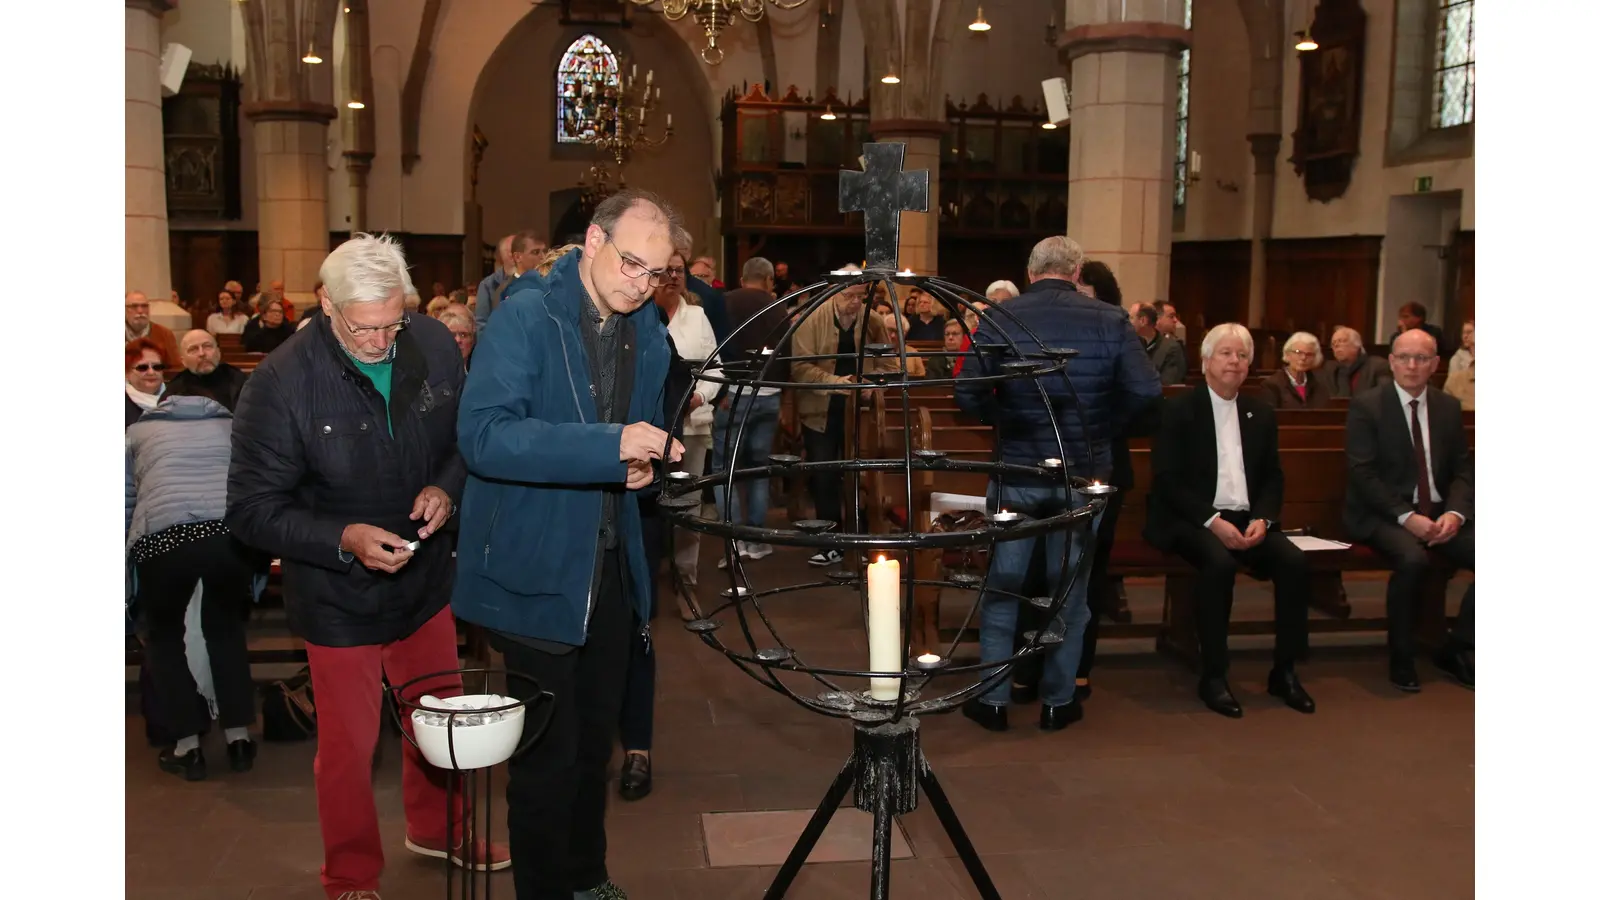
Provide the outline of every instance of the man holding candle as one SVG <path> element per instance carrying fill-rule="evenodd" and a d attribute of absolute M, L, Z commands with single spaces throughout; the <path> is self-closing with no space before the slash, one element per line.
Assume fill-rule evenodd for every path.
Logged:
<path fill-rule="evenodd" d="M 1077 350 L 1069 368 L 1071 385 L 1060 375 L 995 383 L 974 383 L 974 377 L 993 373 L 1004 358 L 979 354 L 960 371 L 954 397 L 963 410 L 996 427 L 1000 461 L 1031 466 L 1065 455 L 1069 473 L 1106 482 L 1112 477 L 1112 439 L 1126 430 L 1161 397 L 1161 383 L 1125 313 L 1075 290 L 1084 255 L 1080 246 L 1067 236 L 1051 236 L 1036 244 L 1028 259 L 1029 290 L 1005 303 L 1008 314 L 1001 323 L 986 318 L 979 327 L 974 346 L 1005 344 L 1008 336 L 1025 355 L 1049 349 Z M 1078 564 L 1100 524 L 1098 516 L 1088 525 L 1046 535 L 1047 577 L 1052 590 L 1061 590 L 1062 578 L 1072 578 L 1071 589 L 1051 629 L 1063 635 L 1063 642 L 1046 651 L 1041 692 L 1040 729 L 1053 732 L 1082 718 L 1082 707 L 1074 693 L 1088 611 L 1089 571 Z M 995 664 L 1013 656 L 1019 602 L 998 592 L 1021 593 L 1036 538 L 996 542 L 987 583 L 993 590 L 980 597 L 981 661 Z M 1089 502 L 1082 495 L 1070 496 L 1061 476 L 1026 478 L 1007 474 L 1003 489 L 990 482 L 990 508 L 1043 518 Z M 964 705 L 963 713 L 990 731 L 1006 730 L 1011 681 L 1002 678 L 987 694 Z M 1043 385 L 1051 407 L 1040 395 Z"/>
<path fill-rule="evenodd" d="M 1313 713 L 1316 705 L 1297 677 L 1294 664 L 1307 648 L 1310 576 L 1305 554 L 1277 528 L 1283 501 L 1283 474 L 1280 463 L 1275 412 L 1265 399 L 1239 393 L 1253 359 L 1253 339 L 1244 326 L 1231 322 L 1212 329 L 1200 345 L 1206 390 L 1193 389 L 1168 401 L 1152 453 L 1153 484 L 1149 495 L 1145 537 L 1155 548 L 1180 555 L 1196 569 L 1194 600 L 1202 668 L 1198 692 L 1206 707 L 1222 715 L 1238 719 L 1244 712 L 1228 685 L 1228 633 L 1236 572 L 1242 565 L 1272 577 L 1274 587 L 1275 652 L 1267 690 L 1297 712 Z"/>
<path fill-rule="evenodd" d="M 469 472 L 462 507 L 454 606 L 460 618 L 483 625 L 510 672 L 532 677 L 556 698 L 544 739 L 509 762 L 507 821 L 519 900 L 620 900 L 626 895 L 609 880 L 606 865 L 605 811 L 607 776 L 635 634 L 648 642 L 652 574 L 645 549 L 638 492 L 656 483 L 655 461 L 681 459 L 683 448 L 664 431 L 664 396 L 672 354 L 666 326 L 648 300 L 667 275 L 680 219 L 666 204 L 647 192 L 629 189 L 606 198 L 596 208 L 581 247 L 558 259 L 543 282 L 520 287 L 507 297 L 473 355 L 474 373 L 461 397 L 460 447 Z M 530 700 L 534 688 L 513 676 L 507 686 L 513 695 Z"/>

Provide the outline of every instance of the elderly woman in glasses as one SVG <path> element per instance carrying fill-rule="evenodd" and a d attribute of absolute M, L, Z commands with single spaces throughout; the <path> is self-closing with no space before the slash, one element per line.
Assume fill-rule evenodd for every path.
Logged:
<path fill-rule="evenodd" d="M 287 320 L 283 301 L 275 296 L 265 295 L 263 299 L 260 314 L 247 323 L 242 333 L 241 343 L 246 351 L 254 353 L 269 353 L 274 350 L 295 333 L 295 327 Z"/>
<path fill-rule="evenodd" d="M 1284 367 L 1262 381 L 1261 396 L 1277 409 L 1301 409 L 1324 408 L 1331 406 L 1332 392 L 1324 380 L 1313 375 L 1324 361 L 1319 341 L 1312 333 L 1296 332 L 1285 341 L 1283 353 Z"/>
<path fill-rule="evenodd" d="M 160 401 L 166 390 L 165 379 L 166 366 L 159 344 L 147 336 L 128 342 L 125 347 L 126 375 L 126 386 L 125 429 L 140 419 L 146 411 L 154 408 Z"/>
<path fill-rule="evenodd" d="M 470 359 L 476 344 L 476 320 L 474 314 L 466 305 L 459 303 L 451 303 L 436 317 L 448 327 L 460 352 L 464 368 L 470 369 Z"/>

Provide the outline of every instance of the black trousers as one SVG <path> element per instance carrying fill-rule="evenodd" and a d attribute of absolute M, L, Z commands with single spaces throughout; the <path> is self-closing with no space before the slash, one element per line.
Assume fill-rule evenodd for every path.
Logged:
<path fill-rule="evenodd" d="M 593 888 L 607 879 L 605 818 L 607 776 L 629 664 L 629 647 L 637 620 L 627 601 L 620 552 L 607 552 L 602 567 L 602 575 L 585 645 L 565 653 L 550 653 L 494 635 L 490 643 L 504 655 L 507 670 L 530 676 L 555 697 L 549 729 L 540 741 L 508 763 L 507 822 L 517 900 L 570 900 L 574 892 Z M 510 677 L 508 688 L 515 697 L 526 699 L 532 692 L 525 680 Z"/>
<path fill-rule="evenodd" d="M 624 750 L 650 751 L 653 743 L 653 721 L 656 675 L 656 660 L 651 643 L 637 627 L 631 638 L 627 677 L 619 724 L 620 741 Z M 660 607 L 659 575 L 665 552 L 666 529 L 660 516 L 652 510 L 642 516 L 645 553 L 651 577 L 651 619 L 655 619 Z"/>
<path fill-rule="evenodd" d="M 1241 564 L 1268 575 L 1274 583 L 1275 665 L 1292 666 L 1308 647 L 1309 567 L 1303 552 L 1279 531 L 1270 531 L 1260 543 L 1245 551 L 1229 551 L 1208 528 L 1186 525 L 1175 536 L 1174 551 L 1197 570 L 1193 599 L 1200 644 L 1203 677 L 1224 677 L 1228 670 L 1228 632 L 1236 575 Z M 1247 524 L 1248 514 L 1225 512 L 1224 516 L 1243 532 Z"/>
<path fill-rule="evenodd" d="M 842 456 L 845 427 L 844 419 L 845 411 L 844 397 L 830 397 L 825 432 L 802 426 L 805 457 L 808 462 L 838 460 Z M 842 472 L 819 472 L 810 476 L 816 518 L 835 522 L 839 531 L 849 530 L 842 519 Z"/>
<path fill-rule="evenodd" d="M 1429 552 L 1438 553 L 1457 567 L 1472 571 L 1475 563 L 1474 530 L 1471 523 L 1465 524 L 1451 541 L 1434 548 L 1427 548 L 1401 525 L 1384 522 L 1366 542 L 1388 562 L 1392 569 L 1386 592 L 1389 648 L 1392 655 L 1408 659 L 1415 655 L 1414 611 L 1429 565 Z M 1472 628 L 1473 622 L 1472 597 L 1469 591 L 1453 636 L 1469 646 L 1473 644 Z"/>
<path fill-rule="evenodd" d="M 251 600 L 251 566 L 241 546 L 225 533 L 190 542 L 137 565 L 138 589 L 141 629 L 153 686 L 160 698 L 159 706 L 170 717 L 167 723 L 175 739 L 198 734 L 209 725 L 205 708 L 193 702 L 198 690 L 186 661 L 184 619 L 197 582 L 203 586 L 201 621 L 216 693 L 219 719 L 224 728 L 248 727 L 255 719 L 254 690 L 248 658 L 245 627 Z"/>

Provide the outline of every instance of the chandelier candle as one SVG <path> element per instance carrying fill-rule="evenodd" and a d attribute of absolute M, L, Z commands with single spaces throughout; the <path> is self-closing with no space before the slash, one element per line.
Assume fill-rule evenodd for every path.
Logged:
<path fill-rule="evenodd" d="M 867 579 L 868 611 L 869 667 L 874 672 L 898 671 L 904 668 L 901 658 L 901 617 L 900 610 L 901 590 L 899 561 L 880 555 L 877 562 L 868 565 Z M 897 699 L 899 691 L 899 678 L 871 678 L 870 694 L 875 700 L 890 701 Z"/>

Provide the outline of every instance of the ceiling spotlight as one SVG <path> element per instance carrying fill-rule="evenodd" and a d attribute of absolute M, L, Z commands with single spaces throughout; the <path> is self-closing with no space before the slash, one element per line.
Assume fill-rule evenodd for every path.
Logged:
<path fill-rule="evenodd" d="M 313 64 L 319 64 L 323 62 L 322 58 L 317 54 L 314 48 L 314 43 L 308 44 L 308 48 L 305 55 L 302 59 L 302 63 Z"/>
<path fill-rule="evenodd" d="M 1305 52 L 1319 49 L 1318 43 L 1305 31 L 1296 31 L 1295 36 L 1297 40 L 1293 48 L 1298 51 Z"/>
<path fill-rule="evenodd" d="M 988 32 L 991 28 L 984 18 L 982 5 L 978 5 L 975 20 L 967 26 L 970 31 L 977 32 Z"/>

